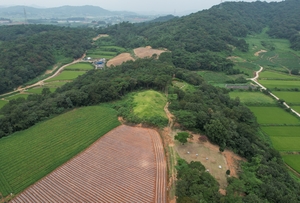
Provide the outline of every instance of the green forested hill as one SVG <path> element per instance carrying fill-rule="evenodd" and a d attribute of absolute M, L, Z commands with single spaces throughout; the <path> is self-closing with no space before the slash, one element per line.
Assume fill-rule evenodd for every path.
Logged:
<path fill-rule="evenodd" d="M 25 83 L 43 73 L 48 68 L 58 62 L 58 58 L 66 58 L 72 61 L 73 59 L 81 57 L 86 50 L 91 47 L 91 38 L 96 35 L 95 31 L 91 30 L 65 28 L 52 26 L 36 25 L 22 25 L 18 26 L 0 26 L 0 41 L 2 41 L 0 48 L 0 94 L 11 90 L 16 87 Z"/>
<path fill-rule="evenodd" d="M 118 45 L 126 47 L 133 47 L 149 45 L 156 47 L 165 47 L 172 51 L 173 55 L 173 63 L 177 66 L 191 70 L 200 69 L 215 70 L 219 71 L 224 69 L 228 70 L 232 65 L 225 58 L 235 49 L 247 52 L 249 48 L 248 44 L 241 38 L 254 33 L 260 33 L 264 27 L 270 27 L 268 34 L 273 37 L 290 39 L 292 49 L 300 50 L 300 20 L 300 11 L 300 0 L 286 0 L 286 1 L 275 3 L 269 3 L 257 1 L 252 3 L 240 2 L 226 2 L 220 5 L 212 7 L 211 9 L 197 12 L 188 16 L 154 24 L 137 24 L 123 23 L 112 26 L 102 31 L 115 37 Z"/>

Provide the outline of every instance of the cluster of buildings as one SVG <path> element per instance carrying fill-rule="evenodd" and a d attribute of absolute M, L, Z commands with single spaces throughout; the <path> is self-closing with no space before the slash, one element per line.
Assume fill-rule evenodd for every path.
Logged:
<path fill-rule="evenodd" d="M 82 60 L 86 61 L 90 61 L 89 62 L 93 63 L 93 64 L 95 67 L 95 69 L 101 69 L 105 68 L 106 60 L 105 58 L 99 59 L 92 59 L 91 57 L 87 57 Z"/>

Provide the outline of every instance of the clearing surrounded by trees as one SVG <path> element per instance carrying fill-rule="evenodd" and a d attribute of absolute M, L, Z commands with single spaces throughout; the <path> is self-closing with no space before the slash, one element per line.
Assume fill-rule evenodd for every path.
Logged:
<path fill-rule="evenodd" d="M 166 165 L 162 143 L 158 132 L 152 129 L 133 127 L 122 125 L 109 132 L 81 154 L 77 156 L 32 186 L 27 189 L 13 200 L 12 203 L 23 202 L 43 202 L 47 201 L 52 202 L 160 202 L 162 203 L 166 201 Z"/>

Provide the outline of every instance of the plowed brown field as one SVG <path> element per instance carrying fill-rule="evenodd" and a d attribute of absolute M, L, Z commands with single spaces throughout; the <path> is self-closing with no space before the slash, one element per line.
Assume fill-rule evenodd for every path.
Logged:
<path fill-rule="evenodd" d="M 81 154 L 77 156 L 38 182 L 27 189 L 10 202 L 16 203 L 23 202 L 121 202 L 166 202 L 165 190 L 166 186 L 166 165 L 163 148 L 160 136 L 155 130 L 143 128 L 122 125 L 109 132 Z"/>
<path fill-rule="evenodd" d="M 134 57 L 133 59 L 131 55 L 129 54 L 131 53 L 123 53 L 121 54 L 120 54 L 107 62 L 107 67 L 109 67 L 113 65 L 116 66 L 120 65 L 124 62 L 132 60 L 133 61 L 134 61 Z"/>
<path fill-rule="evenodd" d="M 152 57 L 153 54 L 157 54 L 158 57 L 161 53 L 165 52 L 165 50 L 152 49 L 149 45 L 148 47 L 142 47 L 134 49 L 134 52 L 137 57 L 142 58 L 148 57 Z"/>

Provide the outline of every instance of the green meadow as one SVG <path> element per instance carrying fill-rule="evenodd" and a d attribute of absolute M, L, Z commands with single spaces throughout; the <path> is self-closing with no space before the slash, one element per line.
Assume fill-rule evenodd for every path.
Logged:
<path fill-rule="evenodd" d="M 13 96 L 9 96 L 4 99 L 9 100 L 11 100 L 19 98 L 25 98 L 26 99 L 27 98 L 29 94 L 14 94 Z"/>
<path fill-rule="evenodd" d="M 8 101 L 2 100 L 0 100 L 0 110 L 6 103 L 7 105 Z"/>
<path fill-rule="evenodd" d="M 134 96 L 133 103 L 134 101 L 135 106 L 133 110 L 135 115 L 136 115 L 141 118 L 145 118 L 160 117 L 167 118 L 167 117 L 164 111 L 164 106 L 165 106 L 167 102 L 167 98 L 162 94 L 156 91 L 152 90 L 147 90 L 149 91 L 145 91 L 137 93 Z"/>
<path fill-rule="evenodd" d="M 273 91 L 272 93 L 274 94 L 281 99 L 282 99 L 289 104 L 300 104 L 300 92 L 296 92 L 284 91 Z"/>
<path fill-rule="evenodd" d="M 262 73 L 261 71 L 259 78 L 262 79 L 287 79 L 298 80 L 296 79 L 300 80 L 300 77 L 288 75 L 288 74 L 272 71 L 263 71 Z"/>
<path fill-rule="evenodd" d="M 45 88 L 47 87 L 42 87 L 40 88 L 36 88 L 28 89 L 27 92 L 37 94 L 41 94 L 44 88 Z M 49 89 L 52 93 L 56 91 L 55 90 L 58 88 L 49 88 Z"/>
<path fill-rule="evenodd" d="M 109 131 L 120 125 L 118 120 L 116 111 L 110 108 L 101 106 L 93 106 L 76 109 L 41 123 L 39 123 L 28 129 L 13 134 L 0 140 L 0 192 L 5 196 L 11 193 L 16 194 L 20 192 L 46 175 L 85 149 L 102 136 Z"/>

